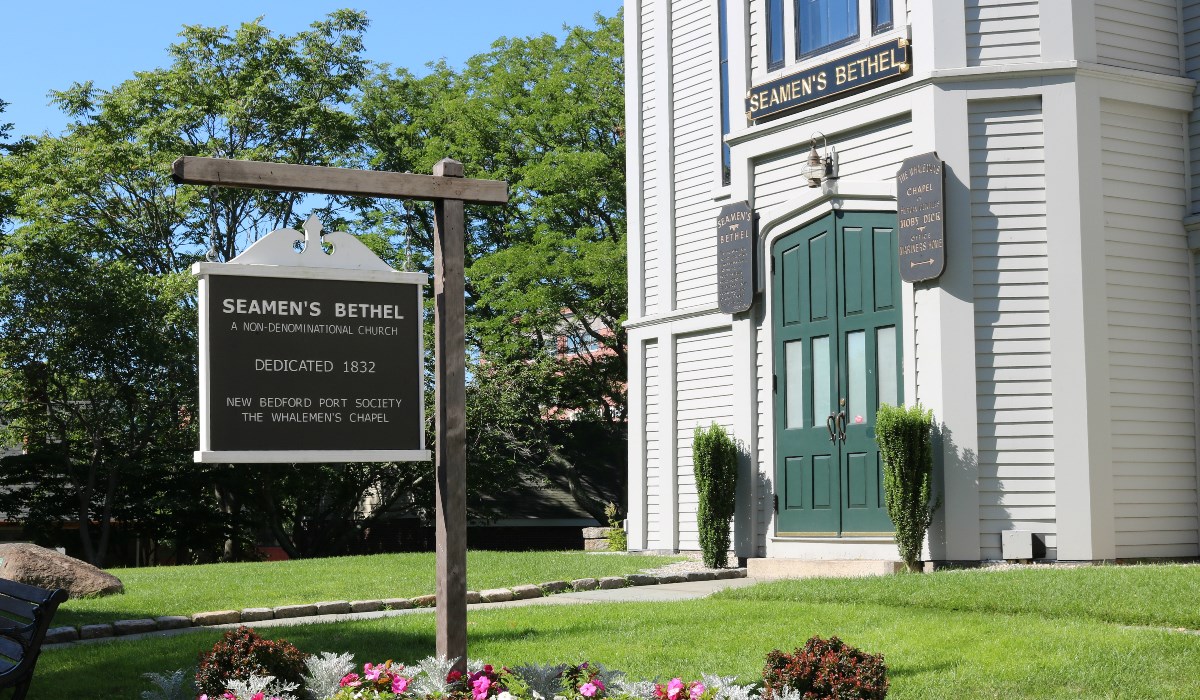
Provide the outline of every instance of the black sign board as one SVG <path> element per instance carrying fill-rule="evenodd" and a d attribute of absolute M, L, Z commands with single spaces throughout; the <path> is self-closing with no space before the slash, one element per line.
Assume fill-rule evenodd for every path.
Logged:
<path fill-rule="evenodd" d="M 934 279 L 941 275 L 945 267 L 944 210 L 944 172 L 943 163 L 934 151 L 906 159 L 897 174 L 898 237 L 900 275 L 903 280 L 909 283 Z"/>
<path fill-rule="evenodd" d="M 421 326 L 421 284 L 212 274 L 207 278 L 207 378 L 207 444 L 202 448 L 215 452 L 323 451 L 328 452 L 424 450 Z"/>
<path fill-rule="evenodd" d="M 723 313 L 742 313 L 752 306 L 754 291 L 753 271 L 755 238 L 754 233 L 754 215 L 748 203 L 743 201 L 726 205 L 721 210 L 717 220 L 717 268 L 718 308 Z"/>
<path fill-rule="evenodd" d="M 746 111 L 748 119 L 755 120 L 788 112 L 810 103 L 886 80 L 900 78 L 911 70 L 907 40 L 900 38 L 851 54 L 797 73 L 775 79 L 751 88 L 746 97 Z"/>

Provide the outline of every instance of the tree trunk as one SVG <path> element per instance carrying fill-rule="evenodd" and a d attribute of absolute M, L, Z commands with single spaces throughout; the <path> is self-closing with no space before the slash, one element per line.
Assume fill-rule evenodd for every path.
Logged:
<path fill-rule="evenodd" d="M 289 536 L 284 528 L 275 503 L 271 486 L 272 476 L 269 469 L 263 472 L 262 488 L 260 501 L 260 505 L 266 515 L 268 525 L 277 543 L 291 559 L 303 558 L 300 551 L 296 545 L 293 537 Z"/>

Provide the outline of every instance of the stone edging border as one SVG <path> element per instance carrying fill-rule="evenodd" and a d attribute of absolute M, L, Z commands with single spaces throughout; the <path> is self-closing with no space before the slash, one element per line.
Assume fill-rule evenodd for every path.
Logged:
<path fill-rule="evenodd" d="M 50 627 L 44 640 L 45 645 L 179 629 L 292 618 L 435 607 L 436 595 L 425 595 L 420 597 L 347 601 L 326 601 L 317 603 L 194 613 L 190 616 L 168 616 L 75 626 Z M 748 570 L 740 568 L 688 572 L 684 574 L 636 574 L 598 578 L 587 578 L 467 592 L 467 605 L 531 599 L 559 593 L 617 589 L 627 587 L 724 579 L 745 578 Z"/>

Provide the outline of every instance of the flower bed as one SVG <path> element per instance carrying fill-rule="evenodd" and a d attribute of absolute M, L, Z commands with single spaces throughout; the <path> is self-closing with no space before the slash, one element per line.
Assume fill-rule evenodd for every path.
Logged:
<path fill-rule="evenodd" d="M 623 673 L 592 663 L 499 667 L 471 660 L 465 673 L 455 669 L 455 661 L 431 656 L 409 666 L 389 660 L 356 667 L 350 654 L 321 653 L 307 656 L 285 641 L 268 642 L 246 627 L 231 631 L 209 652 L 203 655 L 195 679 L 182 669 L 170 675 L 146 674 L 158 689 L 142 693 L 144 700 L 386 700 L 820 700 L 883 700 L 889 688 L 882 656 L 863 652 L 833 637 L 827 640 L 815 636 L 791 654 L 776 650 L 768 653 L 761 681 L 739 685 L 736 678 L 705 674 L 699 679 L 672 678 L 665 683 L 629 679 Z M 303 672 L 296 669 L 297 658 L 303 658 Z"/>

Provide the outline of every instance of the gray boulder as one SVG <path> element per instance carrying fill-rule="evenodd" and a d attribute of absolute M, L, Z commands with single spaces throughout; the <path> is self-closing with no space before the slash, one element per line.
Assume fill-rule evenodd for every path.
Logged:
<path fill-rule="evenodd" d="M 92 565 L 49 549 L 26 543 L 0 544 L 0 577 L 26 584 L 48 589 L 61 588 L 68 591 L 70 598 L 98 597 L 124 592 L 123 583 L 116 577 Z"/>

